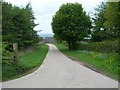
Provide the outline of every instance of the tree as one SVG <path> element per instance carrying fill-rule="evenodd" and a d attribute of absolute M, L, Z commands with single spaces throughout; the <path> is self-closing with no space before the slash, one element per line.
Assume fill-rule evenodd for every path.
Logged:
<path fill-rule="evenodd" d="M 31 7 L 30 3 L 26 5 L 26 7 L 21 8 L 16 6 L 12 6 L 12 4 L 4 2 L 3 1 L 2 8 L 3 13 L 2 23 L 3 21 L 2 26 L 2 32 L 3 38 L 2 38 L 4 42 L 14 43 L 18 43 L 20 49 L 22 48 L 26 48 L 30 46 L 35 46 L 33 45 L 39 42 L 39 37 L 38 39 L 37 33 L 34 29 L 34 28 L 36 25 L 34 22 L 35 19 L 32 11 L 32 7 Z"/>
<path fill-rule="evenodd" d="M 120 17 L 119 19 L 120 15 L 120 1 L 118 2 L 107 2 L 107 6 L 105 10 L 105 13 L 104 17 L 106 18 L 106 23 L 105 21 L 104 26 L 108 29 L 108 33 L 109 33 L 111 38 L 118 38 L 116 37 L 120 36 L 120 24 L 119 26 L 120 22 Z"/>
<path fill-rule="evenodd" d="M 94 14 L 93 23 L 94 24 L 93 29 L 92 37 L 92 41 L 100 41 L 98 42 L 108 39 L 108 33 L 106 32 L 107 30 L 104 25 L 104 24 L 106 20 L 105 16 L 104 18 L 105 12 L 106 4 L 107 3 L 103 2 L 101 4 L 96 7 L 98 8 L 95 8 L 95 12 L 96 11 Z"/>
<path fill-rule="evenodd" d="M 1 34 L 2 22 L 2 1 L 0 1 L 0 36 Z M 1 36 L 0 38 L 1 40 Z"/>
<path fill-rule="evenodd" d="M 53 17 L 52 20 L 52 24 L 51 22 L 53 32 L 58 39 L 61 40 L 67 41 L 68 45 L 69 45 L 69 49 L 73 49 L 73 50 L 77 49 L 78 44 L 80 40 L 83 40 L 85 36 L 86 36 L 90 33 L 91 23 L 90 18 L 83 9 L 81 4 L 77 3 L 66 3 L 68 4 L 63 4 L 56 13 Z"/>
<path fill-rule="evenodd" d="M 1 36 L 2 32 L 2 1 L 0 1 L 0 45 L 2 40 L 1 41 L 2 38 L 2 34 Z"/>

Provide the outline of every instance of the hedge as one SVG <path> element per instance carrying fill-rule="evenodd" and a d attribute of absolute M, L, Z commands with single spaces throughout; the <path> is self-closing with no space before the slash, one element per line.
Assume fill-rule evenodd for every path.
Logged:
<path fill-rule="evenodd" d="M 80 44 L 79 47 L 80 50 L 84 50 L 95 51 L 101 52 L 112 53 L 118 53 L 118 41 L 108 41 L 104 42 L 99 42 L 84 44 Z"/>

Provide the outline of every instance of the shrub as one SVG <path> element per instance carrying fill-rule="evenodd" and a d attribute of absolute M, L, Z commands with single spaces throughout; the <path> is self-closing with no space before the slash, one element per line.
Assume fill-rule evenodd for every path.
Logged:
<path fill-rule="evenodd" d="M 3 64 L 2 67 L 2 81 L 4 81 L 8 79 L 8 78 L 12 78 L 14 76 L 18 74 L 23 73 L 27 70 L 30 69 L 21 64 L 9 63 L 11 64 Z"/>
<path fill-rule="evenodd" d="M 6 42 L 2 42 L 2 58 L 11 58 L 13 56 L 13 52 L 10 52 L 12 51 L 7 48 L 11 48 L 8 46 L 11 45 L 10 43 Z"/>
<path fill-rule="evenodd" d="M 118 53 L 118 41 L 108 41 L 110 42 L 107 41 L 105 42 L 98 42 L 94 43 L 82 44 L 79 45 L 79 49 L 82 50 L 96 51 L 100 52 L 113 53 Z"/>

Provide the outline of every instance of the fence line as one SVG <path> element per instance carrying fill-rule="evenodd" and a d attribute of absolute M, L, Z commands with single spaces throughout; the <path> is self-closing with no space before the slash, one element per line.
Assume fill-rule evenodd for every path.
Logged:
<path fill-rule="evenodd" d="M 19 62 L 18 49 L 18 44 L 17 43 L 13 43 L 13 51 L 14 55 L 13 58 L 9 58 L 8 59 L 6 58 L 1 59 L 3 60 L 10 61 L 14 61 L 17 65 Z"/>

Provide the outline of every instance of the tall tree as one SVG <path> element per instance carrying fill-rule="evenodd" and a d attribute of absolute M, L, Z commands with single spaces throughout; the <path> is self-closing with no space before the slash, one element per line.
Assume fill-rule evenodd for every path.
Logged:
<path fill-rule="evenodd" d="M 31 46 L 32 46 L 37 43 L 39 42 L 39 40 L 37 36 L 37 32 L 34 29 L 34 28 L 36 25 L 34 22 L 35 19 L 33 14 L 31 5 L 29 4 L 25 5 L 27 6 L 22 8 L 16 6 L 12 6 L 12 4 L 4 2 L 3 1 L 3 5 L 2 9 L 3 13 L 2 23 L 3 21 L 2 29 L 3 41 L 11 43 L 18 43 L 20 48 L 25 48 Z"/>
<path fill-rule="evenodd" d="M 55 38 L 56 36 L 59 40 L 63 40 L 68 42 L 67 43 L 69 44 L 69 49 L 73 49 L 73 50 L 77 49 L 78 44 L 80 40 L 83 40 L 85 36 L 86 36 L 90 33 L 91 23 L 90 18 L 83 9 L 81 4 L 77 3 L 66 3 L 68 4 L 63 4 L 59 9 L 54 16 L 53 15 L 51 26 L 52 24 L 52 29 L 55 35 Z"/>
<path fill-rule="evenodd" d="M 120 24 L 119 26 L 120 22 L 120 17 L 119 19 L 120 15 L 120 7 L 119 9 L 120 5 L 120 1 L 118 2 L 107 2 L 107 6 L 105 10 L 105 15 L 103 16 L 107 19 L 105 23 L 104 22 L 104 26 L 108 29 L 108 32 L 111 36 L 111 38 L 118 38 L 116 37 L 120 36 Z"/>
<path fill-rule="evenodd" d="M 101 4 L 96 7 L 98 8 L 95 8 L 95 12 L 96 11 L 94 14 L 93 23 L 94 24 L 93 29 L 92 37 L 92 41 L 100 41 L 108 39 L 108 32 L 107 34 L 106 29 L 104 25 L 104 24 L 106 20 L 105 16 L 104 18 L 105 12 L 106 4 L 107 3 L 103 2 Z"/>

